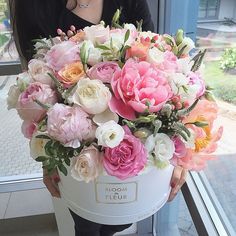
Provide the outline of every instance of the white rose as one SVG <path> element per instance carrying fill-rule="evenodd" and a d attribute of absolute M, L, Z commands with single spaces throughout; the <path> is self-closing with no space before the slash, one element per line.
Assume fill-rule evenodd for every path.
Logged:
<path fill-rule="evenodd" d="M 122 127 L 115 122 L 116 121 L 111 120 L 103 124 L 99 127 L 97 129 L 95 135 L 98 140 L 98 145 L 100 145 L 104 147 L 107 147 L 112 148 L 117 147 L 124 138 L 125 133 Z"/>
<path fill-rule="evenodd" d="M 108 108 L 108 104 L 112 96 L 110 90 L 109 92 L 109 88 L 104 85 L 100 80 L 90 80 L 89 78 L 85 78 L 80 80 L 77 84 L 77 86 L 74 91 L 74 94 L 72 95 L 72 99 L 68 99 L 71 101 L 76 104 L 82 106 L 83 110 L 90 114 L 98 114 L 103 112 Z"/>
<path fill-rule="evenodd" d="M 27 72 L 22 72 L 24 73 L 20 73 L 17 77 L 17 85 L 21 92 L 25 91 L 28 86 L 32 81 L 30 74 Z"/>
<path fill-rule="evenodd" d="M 164 62 L 164 53 L 157 48 L 155 47 L 151 48 L 148 51 L 147 57 L 147 61 L 150 63 L 156 64 L 160 64 Z"/>
<path fill-rule="evenodd" d="M 98 25 L 94 25 L 89 27 L 85 27 L 84 30 L 86 39 L 92 41 L 94 45 L 95 44 L 98 43 L 98 44 L 102 44 L 109 39 L 109 34 L 110 30 L 108 25 L 105 29 L 104 25 L 100 24 Z"/>
<path fill-rule="evenodd" d="M 44 134 L 40 132 L 35 132 L 33 135 L 32 139 L 31 139 L 29 144 L 30 146 L 30 154 L 33 159 L 35 159 L 40 156 L 47 156 L 45 152 L 45 149 L 44 148 L 46 144 L 49 140 L 48 139 L 36 138 L 37 135 Z"/>
<path fill-rule="evenodd" d="M 194 47 L 195 49 L 195 44 L 191 38 L 187 37 L 185 37 L 182 42 L 178 47 L 178 50 L 181 51 L 184 46 L 186 48 L 184 49 L 182 54 L 188 54 Z"/>
<path fill-rule="evenodd" d="M 79 181 L 84 181 L 87 183 L 96 179 L 102 171 L 102 153 L 99 152 L 95 147 L 91 145 L 91 146 L 88 147 L 83 149 L 79 156 L 75 157 L 73 161 L 71 172 L 71 176 L 75 179 Z"/>
<path fill-rule="evenodd" d="M 39 82 L 43 84 L 47 84 L 47 85 L 51 86 L 53 85 L 53 81 L 48 74 L 48 73 L 52 73 L 51 69 L 48 67 L 47 67 L 46 63 L 40 60 L 36 59 L 31 59 L 28 65 L 29 73 L 31 76 L 33 81 L 35 82 Z"/>
<path fill-rule="evenodd" d="M 155 159 L 156 159 L 162 162 L 169 162 L 169 161 L 173 156 L 175 149 L 174 143 L 169 137 L 169 136 L 163 133 L 157 133 L 156 136 L 152 135 L 148 137 L 146 141 L 145 146 L 149 153 L 153 155 Z"/>
<path fill-rule="evenodd" d="M 18 99 L 21 93 L 20 89 L 15 85 L 12 85 L 9 90 L 7 100 L 8 110 L 15 108 L 16 108 L 16 105 L 18 101 Z"/>

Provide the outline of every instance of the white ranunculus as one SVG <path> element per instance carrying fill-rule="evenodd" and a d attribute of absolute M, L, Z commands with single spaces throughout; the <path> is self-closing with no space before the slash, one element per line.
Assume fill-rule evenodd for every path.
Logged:
<path fill-rule="evenodd" d="M 183 46 L 184 47 L 186 48 L 184 49 L 182 54 L 184 54 L 184 55 L 189 53 L 194 47 L 195 49 L 195 44 L 193 40 L 191 38 L 187 37 L 185 37 L 182 42 L 178 47 L 179 52 L 181 49 L 182 51 Z"/>
<path fill-rule="evenodd" d="M 175 149 L 174 143 L 169 137 L 169 136 L 163 133 L 157 133 L 156 136 L 152 135 L 148 137 L 146 141 L 145 146 L 149 153 L 153 155 L 155 159 L 156 159 L 162 162 L 168 162 L 173 156 Z"/>
<path fill-rule="evenodd" d="M 71 171 L 71 176 L 78 181 L 84 181 L 87 183 L 94 180 L 99 176 L 102 171 L 102 153 L 98 151 L 95 147 L 91 145 L 91 146 L 84 148 L 80 154 L 76 157 L 74 158 Z"/>
<path fill-rule="evenodd" d="M 48 73 L 52 73 L 52 71 L 46 64 L 46 63 L 41 60 L 35 59 L 31 59 L 28 65 L 29 73 L 31 76 L 33 81 L 35 82 L 39 82 L 51 86 L 54 84 L 52 79 L 51 78 L 48 74 Z"/>
<path fill-rule="evenodd" d="M 72 96 L 69 100 L 74 103 L 81 106 L 83 110 L 90 114 L 98 114 L 103 112 L 108 108 L 108 104 L 112 96 L 110 90 L 109 92 L 109 88 L 104 85 L 100 80 L 91 80 L 88 78 L 83 78 L 85 79 L 82 79 L 77 83 L 77 87 L 76 87 Z"/>
<path fill-rule="evenodd" d="M 98 140 L 98 145 L 105 147 L 113 148 L 118 146 L 123 139 L 125 134 L 125 133 L 122 127 L 115 122 L 116 121 L 111 120 L 103 124 L 97 128 L 95 135 Z"/>
<path fill-rule="evenodd" d="M 164 53 L 157 48 L 155 47 L 151 48 L 148 51 L 147 57 L 147 61 L 150 63 L 156 64 L 160 64 L 164 62 Z"/>
<path fill-rule="evenodd" d="M 35 132 L 33 135 L 32 139 L 31 139 L 29 144 L 30 146 L 30 154 L 33 159 L 35 159 L 40 156 L 47 156 L 45 152 L 45 149 L 44 148 L 46 144 L 49 140 L 48 139 L 36 138 L 37 135 L 44 134 L 40 132 Z"/>
<path fill-rule="evenodd" d="M 84 30 L 86 39 L 92 41 L 94 45 L 95 44 L 98 43 L 98 44 L 102 44 L 108 40 L 109 39 L 109 35 L 110 31 L 109 26 L 108 26 L 105 28 L 103 24 L 98 24 L 100 25 L 94 25 L 89 27 L 85 27 Z"/>
<path fill-rule="evenodd" d="M 18 99 L 21 93 L 20 88 L 19 90 L 18 86 L 14 85 L 12 85 L 9 90 L 7 100 L 8 110 L 15 108 L 16 108 L 16 105 L 18 101 Z"/>
<path fill-rule="evenodd" d="M 17 77 L 17 85 L 21 92 L 25 91 L 28 86 L 32 81 L 32 79 L 29 73 L 27 72 L 22 72 L 24 73 L 20 73 Z"/>
<path fill-rule="evenodd" d="M 113 112 L 109 109 L 107 109 L 107 110 L 99 114 L 96 114 L 93 118 L 94 123 L 98 125 L 101 125 L 111 120 L 114 120 L 117 124 L 119 120 L 119 116 L 115 113 Z"/>

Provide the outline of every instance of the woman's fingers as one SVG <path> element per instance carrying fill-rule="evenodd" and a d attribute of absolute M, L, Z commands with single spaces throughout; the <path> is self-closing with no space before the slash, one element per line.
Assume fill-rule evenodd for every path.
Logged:
<path fill-rule="evenodd" d="M 168 201 L 172 201 L 175 197 L 182 186 L 185 182 L 187 174 L 187 170 L 186 170 L 179 166 L 176 166 L 174 170 L 172 176 L 170 184 L 172 189 L 171 190 Z"/>
<path fill-rule="evenodd" d="M 48 190 L 54 198 L 55 197 L 60 198 L 60 194 L 58 186 L 58 181 L 59 183 L 60 179 L 57 173 L 55 173 L 51 176 L 47 175 L 48 174 L 44 171 L 43 181 L 46 186 Z"/>

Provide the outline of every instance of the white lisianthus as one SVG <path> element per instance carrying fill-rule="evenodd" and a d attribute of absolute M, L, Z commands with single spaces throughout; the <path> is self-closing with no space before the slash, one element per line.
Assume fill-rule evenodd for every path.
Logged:
<path fill-rule="evenodd" d="M 160 64 L 164 62 L 164 52 L 160 51 L 158 48 L 154 47 L 152 49 L 151 47 L 148 51 L 147 57 L 147 61 L 150 63 L 156 64 Z"/>
<path fill-rule="evenodd" d="M 133 31 L 137 31 L 136 26 L 135 25 L 130 23 L 128 23 L 124 24 L 124 28 L 123 26 L 124 29 Z"/>
<path fill-rule="evenodd" d="M 90 114 L 98 114 L 103 112 L 108 108 L 108 104 L 111 99 L 112 96 L 110 90 L 109 92 L 109 88 L 104 85 L 100 80 L 90 80 L 89 78 L 85 78 L 80 80 L 79 80 L 72 96 L 69 100 L 74 103 L 81 106 L 83 110 Z"/>
<path fill-rule="evenodd" d="M 99 176 L 102 171 L 102 160 L 103 154 L 96 149 L 92 144 L 91 146 L 84 148 L 80 154 L 76 157 L 74 158 L 71 171 L 71 175 L 75 180 L 80 181 L 84 181 L 87 183 L 94 180 Z"/>
<path fill-rule="evenodd" d="M 31 59 L 28 65 L 29 73 L 31 76 L 33 81 L 35 82 L 39 82 L 45 84 L 47 84 L 52 87 L 52 86 L 54 83 L 50 76 L 49 77 L 48 73 L 52 73 L 52 71 L 46 64 L 46 63 L 41 60 L 35 59 Z"/>
<path fill-rule="evenodd" d="M 109 109 L 107 109 L 107 110 L 101 113 L 95 115 L 93 118 L 94 123 L 98 125 L 101 125 L 111 120 L 114 120 L 117 124 L 119 120 L 119 116 L 115 113 L 113 112 Z"/>
<path fill-rule="evenodd" d="M 194 63 L 194 61 L 192 61 L 190 57 L 185 57 L 187 58 L 181 58 L 177 60 L 178 70 L 178 72 L 183 74 L 187 76 L 189 74 Z"/>
<path fill-rule="evenodd" d="M 115 122 L 116 121 L 111 120 L 103 124 L 99 127 L 97 129 L 95 135 L 98 140 L 98 145 L 100 145 L 104 147 L 107 147 L 112 148 L 117 147 L 124 138 L 125 133 L 122 127 Z"/>
<path fill-rule="evenodd" d="M 164 162 L 169 162 L 169 161 L 173 156 L 175 149 L 174 143 L 169 137 L 169 136 L 163 133 L 157 133 L 156 136 L 152 135 L 149 136 L 146 141 L 145 146 L 149 153 L 150 154 L 156 159 L 159 161 Z"/>
<path fill-rule="evenodd" d="M 102 61 L 102 54 L 100 49 L 94 47 L 94 45 L 91 40 L 87 40 L 79 44 L 79 48 L 80 47 L 85 44 L 85 47 L 86 53 L 88 56 L 88 61 L 87 63 L 91 66 L 92 66 Z"/>
<path fill-rule="evenodd" d="M 44 134 L 44 133 L 39 132 L 35 132 L 32 137 L 32 139 L 31 139 L 29 144 L 30 146 L 30 154 L 33 159 L 35 159 L 40 156 L 47 156 L 45 152 L 45 149 L 44 148 L 46 144 L 49 140 L 48 139 L 36 138 L 36 136 Z"/>
<path fill-rule="evenodd" d="M 191 38 L 187 37 L 185 37 L 182 42 L 178 47 L 179 52 L 180 51 L 185 47 L 185 49 L 184 49 L 182 54 L 184 54 L 184 55 L 189 53 L 194 47 L 195 49 L 195 44 L 193 40 Z"/>
<path fill-rule="evenodd" d="M 29 84 L 30 82 L 31 84 L 32 80 L 30 74 L 27 72 L 22 72 L 24 73 L 20 73 L 17 77 L 17 85 L 21 92 L 25 91 Z"/>
<path fill-rule="evenodd" d="M 18 86 L 14 85 L 12 85 L 9 90 L 7 100 L 8 109 L 7 107 L 8 111 L 9 110 L 13 108 L 16 108 L 16 105 L 18 101 L 18 99 L 21 93 L 20 88 L 19 90 Z"/>
<path fill-rule="evenodd" d="M 106 28 L 105 28 L 103 24 L 98 24 L 100 25 L 94 25 L 89 27 L 85 27 L 84 30 L 86 39 L 92 41 L 93 44 L 99 43 L 97 44 L 102 44 L 108 40 L 109 38 L 110 30 L 108 25 Z"/>
<path fill-rule="evenodd" d="M 179 93 L 181 87 L 183 86 L 187 87 L 185 86 L 190 87 L 188 86 L 189 80 L 189 78 L 185 75 L 181 73 L 174 73 L 170 74 L 168 78 L 169 82 L 170 85 L 172 90 L 175 95 L 179 95 L 180 91 Z"/>

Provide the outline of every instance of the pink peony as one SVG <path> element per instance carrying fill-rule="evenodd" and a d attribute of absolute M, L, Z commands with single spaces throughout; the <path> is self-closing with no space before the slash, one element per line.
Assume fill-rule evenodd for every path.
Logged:
<path fill-rule="evenodd" d="M 83 111 L 79 106 L 74 106 L 72 107 L 57 103 L 48 111 L 47 116 L 48 114 L 47 130 L 50 136 L 55 139 L 59 141 L 66 146 L 74 147 L 75 148 L 79 147 L 82 140 L 86 140 L 94 137 L 94 132 L 91 120 L 88 115 L 88 114 Z"/>
<path fill-rule="evenodd" d="M 74 42 L 70 41 L 65 41 L 61 43 L 54 45 L 47 53 L 45 57 L 47 63 L 49 67 L 56 71 L 58 71 L 64 67 L 66 65 L 76 61 L 80 60 L 79 51 L 80 53 L 78 45 Z"/>
<path fill-rule="evenodd" d="M 122 180 L 131 177 L 136 176 L 144 167 L 147 161 L 147 157 L 148 153 L 141 141 L 137 138 L 133 136 L 131 132 L 127 126 L 124 127 L 125 135 L 123 140 L 116 148 L 105 148 L 105 152 L 103 162 L 104 167 L 109 175 L 115 176 Z"/>
<path fill-rule="evenodd" d="M 173 141 L 175 146 L 175 150 L 174 157 L 180 158 L 186 155 L 187 149 L 186 151 L 186 146 L 182 140 L 180 139 L 182 138 L 175 136 L 177 137 L 175 137 L 171 140 Z"/>
<path fill-rule="evenodd" d="M 121 70 L 119 66 L 116 62 L 100 62 L 95 65 L 89 70 L 88 75 L 90 78 L 91 79 L 96 79 L 100 80 L 104 83 L 110 83 L 113 75 L 116 71 L 120 71 Z"/>
<path fill-rule="evenodd" d="M 48 105 L 54 105 L 57 101 L 57 97 L 55 91 L 52 90 L 49 85 L 38 83 L 40 82 L 31 83 L 28 87 L 20 96 L 17 103 L 16 108 L 21 119 L 38 123 L 46 114 L 46 113 L 48 111 L 34 101 L 37 100 L 43 104 Z"/>
<path fill-rule="evenodd" d="M 122 99 L 123 103 L 129 106 L 134 110 L 141 113 L 145 111 L 148 107 L 147 104 L 149 104 L 149 112 L 155 112 L 159 111 L 172 95 L 171 89 L 166 78 L 163 73 L 159 70 L 153 65 L 145 61 L 139 62 L 129 59 L 126 63 L 121 71 L 116 72 L 113 77 L 111 83 L 116 99 Z M 116 109 L 119 110 L 119 108 Z"/>

